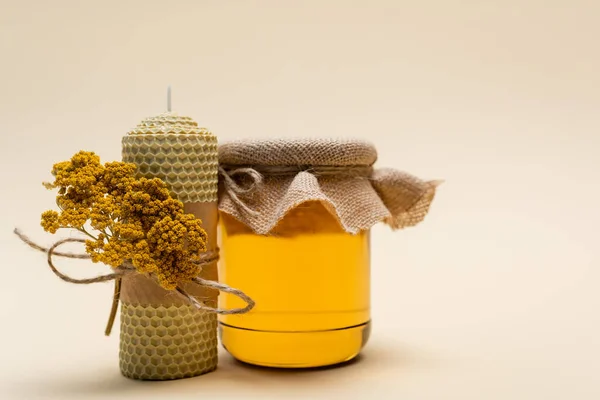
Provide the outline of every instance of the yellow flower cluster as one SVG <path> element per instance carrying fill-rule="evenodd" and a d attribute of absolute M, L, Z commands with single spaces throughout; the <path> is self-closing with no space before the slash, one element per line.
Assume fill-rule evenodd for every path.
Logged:
<path fill-rule="evenodd" d="M 60 212 L 51 210 L 43 213 L 41 224 L 45 231 L 54 233 L 61 228 L 77 229 L 91 238 L 86 241 L 86 252 L 90 254 L 93 262 L 102 262 L 115 268 L 130 262 L 139 273 L 154 274 L 163 288 L 173 290 L 179 283 L 191 280 L 200 272 L 198 264 L 200 253 L 206 251 L 206 233 L 202 227 L 202 222 L 190 214 L 185 214 L 182 203 L 172 197 L 165 183 L 159 179 L 135 178 L 135 164 L 112 162 L 102 165 L 98 156 L 92 152 L 80 151 L 68 161 L 55 164 L 52 171 L 54 182 L 43 184 L 49 189 L 58 189 L 57 202 Z"/>

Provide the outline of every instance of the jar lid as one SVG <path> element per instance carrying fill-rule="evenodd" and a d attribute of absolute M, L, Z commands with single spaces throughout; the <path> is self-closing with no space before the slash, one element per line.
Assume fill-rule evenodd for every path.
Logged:
<path fill-rule="evenodd" d="M 426 181 L 398 170 L 372 168 L 378 156 L 375 147 L 367 141 L 352 139 L 305 139 L 246 139 L 224 143 L 219 146 L 219 160 L 221 175 L 219 210 L 250 228 L 257 234 L 271 234 L 294 209 L 309 203 L 320 203 L 335 219 L 346 232 L 354 234 L 371 228 L 375 224 L 383 221 L 395 229 L 416 225 L 423 220 L 433 199 L 438 182 Z"/>
<path fill-rule="evenodd" d="M 244 139 L 226 142 L 219 146 L 219 162 L 224 165 L 258 165 L 279 166 L 302 165 L 312 166 L 316 165 L 329 166 L 370 166 L 377 161 L 377 152 L 373 144 L 363 140 L 353 139 L 295 138 L 293 139 Z"/>

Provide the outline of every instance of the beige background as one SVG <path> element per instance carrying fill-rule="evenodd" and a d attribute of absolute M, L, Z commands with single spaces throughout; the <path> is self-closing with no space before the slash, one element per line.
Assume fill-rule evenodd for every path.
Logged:
<path fill-rule="evenodd" d="M 594 0 L 386 1 L 8 1 L 0 1 L 0 117 L 2 256 L 0 390 L 1 399 L 155 399 L 279 398 L 334 399 L 600 399 L 600 274 L 598 267 L 600 111 L 600 3 Z M 109 306 L 111 285 L 77 286 L 61 282 L 48 270 L 43 256 L 24 247 L 10 232 L 17 225 L 43 244 L 54 240 L 39 228 L 39 212 L 52 207 L 54 194 L 41 188 L 53 164 L 81 149 L 97 151 L 106 161 L 120 158 L 120 137 L 142 118 L 164 111 L 166 85 L 173 85 L 173 109 L 197 119 L 224 140 L 240 137 L 293 136 L 356 136 L 371 139 L 380 151 L 379 165 L 401 168 L 424 178 L 445 178 L 429 218 L 419 227 L 396 233 L 379 226 L 373 232 L 373 337 L 359 362 L 339 369 L 305 372 L 270 371 L 243 367 L 223 354 L 218 372 L 194 379 L 167 383 L 138 383 L 120 377 L 117 362 L 118 334 L 106 339 L 102 333 Z M 69 262 L 61 265 L 75 276 L 92 275 L 102 267 Z"/>

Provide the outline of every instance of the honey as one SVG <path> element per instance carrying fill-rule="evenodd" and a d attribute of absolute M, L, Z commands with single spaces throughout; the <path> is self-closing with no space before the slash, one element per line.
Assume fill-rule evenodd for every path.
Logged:
<path fill-rule="evenodd" d="M 251 313 L 244 315 L 224 315 L 220 317 L 220 332 L 223 345 L 237 360 L 262 366 L 300 368 L 324 366 L 346 361 L 355 357 L 367 341 L 370 329 L 370 235 L 368 230 L 355 234 L 346 233 L 331 214 L 318 202 L 307 202 L 289 212 L 269 235 L 259 235 L 226 214 L 221 214 L 220 229 L 220 245 L 223 250 L 219 271 L 221 281 L 233 287 L 240 287 L 257 302 Z M 226 309 L 243 307 L 243 301 L 223 293 L 220 297 L 220 307 Z"/>

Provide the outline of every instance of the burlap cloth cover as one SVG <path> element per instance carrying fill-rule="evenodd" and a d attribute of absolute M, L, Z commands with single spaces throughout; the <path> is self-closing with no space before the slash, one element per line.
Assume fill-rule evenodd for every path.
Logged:
<path fill-rule="evenodd" d="M 395 229 L 413 226 L 422 221 L 428 212 L 440 181 L 426 181 L 404 172 L 389 168 L 375 169 L 371 168 L 377 159 L 377 152 L 374 146 L 366 141 L 351 139 L 280 139 L 239 140 L 220 144 L 219 149 L 219 165 L 243 189 L 234 194 L 222 179 L 219 197 L 219 210 L 245 225 L 258 234 L 270 234 L 289 212 L 306 203 L 318 203 L 332 215 L 344 231 L 354 234 L 370 228 L 377 223 L 383 222 Z M 262 181 L 257 184 L 248 173 L 235 173 L 242 168 L 251 168 L 262 175 Z M 298 167 L 296 172 L 282 172 L 274 167 L 293 166 Z M 238 197 L 246 207 L 241 207 L 234 197 Z"/>
<path fill-rule="evenodd" d="M 199 375 L 214 370 L 218 362 L 217 317 L 215 313 L 199 310 L 174 292 L 162 289 L 156 282 L 138 274 L 129 274 L 123 278 L 121 296 L 120 369 L 125 376 L 136 379 L 153 380 L 175 379 Z M 207 251 L 216 249 L 218 159 L 217 154 L 217 138 L 190 118 L 170 113 L 166 113 L 143 121 L 122 139 L 122 157 L 125 162 L 136 163 L 140 176 L 161 178 L 167 183 L 173 195 L 184 203 L 185 211 L 193 214 L 202 219 L 204 228 L 208 236 Z M 218 292 L 190 282 L 184 289 L 208 306 L 216 307 Z M 216 262 L 203 267 L 200 278 L 218 281 Z"/>

